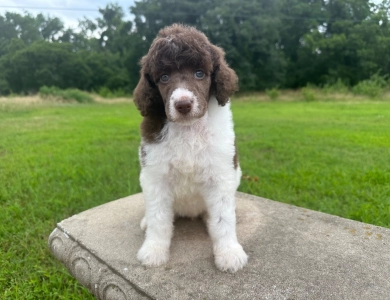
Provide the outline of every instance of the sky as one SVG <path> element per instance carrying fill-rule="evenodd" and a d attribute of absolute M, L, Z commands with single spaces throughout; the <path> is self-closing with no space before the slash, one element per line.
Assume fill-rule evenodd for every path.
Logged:
<path fill-rule="evenodd" d="M 35 15 L 39 13 L 53 17 L 58 17 L 63 21 L 66 27 L 76 28 L 78 24 L 78 20 L 82 20 L 85 15 L 89 19 L 94 19 L 100 16 L 98 9 L 104 7 L 109 3 L 118 3 L 123 8 L 126 15 L 126 19 L 130 18 L 129 7 L 133 5 L 134 0 L 112 0 L 114 1 L 105 0 L 50 0 L 0 0 L 0 15 L 4 15 L 5 11 L 10 11 L 20 13 L 27 11 L 32 14 Z"/>
<path fill-rule="evenodd" d="M 94 19 L 99 16 L 98 9 L 100 7 L 105 7 L 106 4 L 116 2 L 123 8 L 126 15 L 126 19 L 130 19 L 129 7 L 132 6 L 135 0 L 79 0 L 56 0 L 58 1 L 50 0 L 1 0 L 0 5 L 0 14 L 3 14 L 7 11 L 11 11 L 21 13 L 27 11 L 34 15 L 40 13 L 60 18 L 64 23 L 66 27 L 76 28 L 78 24 L 78 20 L 82 20 L 85 15 L 89 19 Z M 371 2 L 378 3 L 383 0 L 371 0 Z"/>

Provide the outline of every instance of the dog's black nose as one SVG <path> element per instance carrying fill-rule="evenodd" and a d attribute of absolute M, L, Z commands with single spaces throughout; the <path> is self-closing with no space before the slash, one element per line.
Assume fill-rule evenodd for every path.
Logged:
<path fill-rule="evenodd" d="M 181 100 L 175 103 L 175 107 L 178 112 L 182 114 L 186 114 L 190 112 L 192 107 L 192 101 L 187 99 L 183 99 L 185 100 Z"/>

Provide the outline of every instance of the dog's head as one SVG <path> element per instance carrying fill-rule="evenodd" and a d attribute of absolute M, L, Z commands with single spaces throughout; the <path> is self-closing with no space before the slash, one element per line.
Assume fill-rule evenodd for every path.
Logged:
<path fill-rule="evenodd" d="M 170 121 L 185 124 L 203 116 L 207 110 L 208 101 L 211 96 L 215 96 L 219 104 L 223 106 L 229 101 L 229 97 L 238 89 L 238 79 L 235 73 L 227 64 L 224 58 L 224 53 L 222 49 L 210 43 L 205 35 L 192 27 L 175 24 L 161 30 L 151 46 L 147 55 L 141 59 L 141 78 L 134 92 L 134 101 L 143 116 L 166 116 Z"/>

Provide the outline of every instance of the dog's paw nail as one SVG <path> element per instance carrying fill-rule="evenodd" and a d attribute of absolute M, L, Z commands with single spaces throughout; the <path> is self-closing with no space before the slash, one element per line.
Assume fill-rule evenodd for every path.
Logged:
<path fill-rule="evenodd" d="M 248 259 L 247 255 L 240 244 L 235 245 L 222 247 L 215 249 L 215 262 L 217 266 L 221 271 L 225 271 L 233 273 L 243 268 L 246 264 Z"/>
<path fill-rule="evenodd" d="M 137 257 L 137 258 L 143 265 L 152 266 L 157 266 L 161 265 L 165 263 L 169 260 L 169 249 L 166 245 L 162 245 L 158 243 L 144 243 L 144 244 L 138 252 Z"/>

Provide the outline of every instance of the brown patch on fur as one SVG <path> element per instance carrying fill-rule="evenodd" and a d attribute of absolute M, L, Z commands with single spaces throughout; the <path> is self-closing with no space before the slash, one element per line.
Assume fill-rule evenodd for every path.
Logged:
<path fill-rule="evenodd" d="M 147 154 L 145 150 L 143 145 L 141 145 L 140 154 L 140 161 L 141 167 L 145 167 L 146 165 L 146 156 Z"/>
<path fill-rule="evenodd" d="M 134 102 L 137 107 L 140 111 L 142 116 L 146 117 L 147 116 L 157 116 L 166 117 L 164 108 L 164 104 L 158 89 L 155 83 L 151 79 L 149 74 L 145 73 L 141 70 L 141 77 L 135 89 L 133 94 L 134 98 Z"/>
<path fill-rule="evenodd" d="M 234 140 L 235 153 L 233 157 L 233 161 L 234 169 L 236 170 L 238 167 L 238 152 L 236 144 L 236 143 Z"/>
<path fill-rule="evenodd" d="M 178 70 L 186 67 L 197 68 L 205 68 L 210 71 L 213 69 L 213 62 L 210 54 L 211 48 L 211 44 L 205 35 L 194 28 L 177 24 L 161 29 L 152 44 L 147 55 L 142 58 L 141 65 L 146 68 L 156 84 L 162 74 L 174 70 Z"/>
<path fill-rule="evenodd" d="M 186 70 L 191 70 L 192 74 L 197 70 L 202 70 L 208 77 L 198 82 L 202 81 L 205 87 L 195 87 L 206 100 L 206 107 L 209 96 L 215 96 L 221 106 L 225 105 L 229 101 L 229 97 L 238 89 L 238 79 L 235 73 L 227 64 L 224 57 L 226 53 L 220 48 L 211 44 L 204 34 L 192 27 L 177 24 L 161 29 L 152 44 L 147 55 L 141 59 L 141 77 L 137 86 L 134 91 L 134 102 L 137 107 L 145 118 L 141 126 L 142 136 L 150 142 L 156 142 L 160 131 L 167 118 L 165 103 L 167 101 L 166 97 L 172 93 L 165 92 L 170 83 L 160 83 L 160 77 L 164 74 L 183 74 L 182 72 Z M 193 86 L 197 84 L 192 80 L 188 89 L 194 92 Z M 205 82 L 203 82 L 207 79 L 207 87 Z"/>
<path fill-rule="evenodd" d="M 207 110 L 207 104 L 209 99 L 210 81 L 210 73 L 206 68 L 200 69 L 195 67 L 193 68 L 187 67 L 178 71 L 175 70 L 168 74 L 170 77 L 169 81 L 165 83 L 159 82 L 158 87 L 162 98 L 165 104 L 165 108 L 168 119 L 170 118 L 169 111 L 169 100 L 171 96 L 175 89 L 179 87 L 184 88 L 190 91 L 194 94 L 197 99 L 198 109 L 197 111 L 191 111 L 190 115 L 193 117 L 199 118 L 203 116 Z M 201 70 L 205 73 L 205 77 L 201 79 L 195 78 L 195 73 L 197 70 Z"/>
<path fill-rule="evenodd" d="M 164 138 L 163 137 L 161 133 L 164 126 L 166 122 L 166 117 L 153 115 L 155 116 L 148 116 L 143 118 L 141 125 L 141 135 L 144 141 L 150 143 L 158 142 L 162 140 Z"/>
<path fill-rule="evenodd" d="M 223 106 L 229 101 L 229 97 L 233 95 L 238 89 L 238 78 L 234 71 L 229 67 L 224 58 L 225 54 L 223 50 L 217 46 L 211 45 L 211 52 L 213 60 L 213 65 L 214 67 L 212 77 L 211 95 L 215 95 L 220 105 Z"/>

